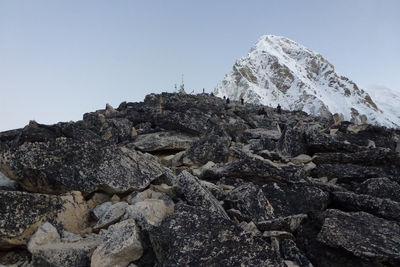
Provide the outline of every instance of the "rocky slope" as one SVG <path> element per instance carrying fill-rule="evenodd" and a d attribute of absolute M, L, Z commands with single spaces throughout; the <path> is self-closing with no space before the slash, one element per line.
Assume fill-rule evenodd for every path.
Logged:
<path fill-rule="evenodd" d="M 24 128 L 0 133 L 0 192 L 0 264 L 18 266 L 383 266 L 400 266 L 400 131 L 366 124 L 358 125 L 349 122 L 309 116 L 305 113 L 284 111 L 280 114 L 265 106 L 266 115 L 258 115 L 260 106 L 251 104 L 225 103 L 222 99 L 206 95 L 163 94 L 148 95 L 142 103 L 122 103 L 116 110 L 111 107 L 83 115 L 83 121 L 45 125 L 32 122 Z"/>
<path fill-rule="evenodd" d="M 242 97 L 249 102 L 275 107 L 279 104 L 284 108 L 290 110 L 301 110 L 311 115 L 327 117 L 336 113 L 344 119 L 357 123 L 367 123 L 399 128 L 400 120 L 398 111 L 385 109 L 385 105 L 377 105 L 375 98 L 371 98 L 364 90 L 359 88 L 355 83 L 337 73 L 333 65 L 319 54 L 295 42 L 284 37 L 265 35 L 260 38 L 248 55 L 236 61 L 232 71 L 218 84 L 215 90 L 215 94 L 221 97 L 225 96 L 238 101 Z M 400 105 L 398 99 L 396 107 Z"/>

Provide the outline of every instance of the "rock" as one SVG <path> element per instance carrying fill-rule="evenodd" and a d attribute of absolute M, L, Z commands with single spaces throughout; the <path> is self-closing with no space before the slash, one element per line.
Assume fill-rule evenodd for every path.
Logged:
<path fill-rule="evenodd" d="M 354 193 L 346 192 L 332 192 L 332 200 L 334 207 L 349 211 L 364 211 L 372 214 L 379 217 L 385 218 L 389 220 L 394 220 L 400 222 L 400 208 L 399 203 L 391 200 L 387 199 L 378 198 L 367 195 L 359 195 Z"/>
<path fill-rule="evenodd" d="M 87 202 L 90 208 L 92 209 L 101 204 L 110 200 L 110 198 L 107 194 L 101 193 L 95 192 L 92 197 Z"/>
<path fill-rule="evenodd" d="M 165 218 L 166 217 L 173 213 L 174 208 L 174 204 L 171 200 L 167 205 L 163 200 L 155 199 L 145 199 L 145 200 L 138 202 L 133 205 L 129 205 L 126 209 L 127 217 L 135 220 L 139 225 L 143 229 L 147 229 L 153 226 L 158 227 Z"/>
<path fill-rule="evenodd" d="M 274 210 L 268 200 L 266 196 L 260 188 L 252 183 L 246 183 L 231 191 L 227 196 L 225 200 L 225 204 L 227 209 L 234 209 L 239 210 L 242 215 L 244 220 L 248 222 L 253 221 L 257 221 L 266 220 L 274 217 Z"/>
<path fill-rule="evenodd" d="M 400 162 L 400 157 L 394 152 L 387 149 L 377 148 L 375 149 L 369 149 L 357 152 L 351 153 L 316 153 L 312 159 L 314 163 L 318 164 L 331 164 L 335 163 L 348 164 L 346 163 L 365 165 L 367 162 L 368 166 L 374 165 L 397 164 Z"/>
<path fill-rule="evenodd" d="M 262 238 L 276 238 L 282 240 L 286 239 L 290 239 L 293 240 L 294 238 L 294 237 L 291 233 L 284 231 L 264 231 L 262 236 L 264 237 Z"/>
<path fill-rule="evenodd" d="M 245 233 L 231 221 L 223 218 L 207 209 L 180 204 L 178 204 L 173 214 L 162 223 L 160 227 L 152 229 L 149 234 L 152 245 L 158 260 L 164 266 L 213 266 L 217 265 L 226 266 L 282 266 L 276 255 L 272 250 L 268 243 L 258 238 Z"/>
<path fill-rule="evenodd" d="M 302 253 L 296 245 L 296 243 L 291 239 L 285 239 L 280 241 L 280 248 L 283 259 L 288 260 L 289 260 L 297 264 L 292 266 L 308 267 L 312 267 L 313 266 L 306 256 Z"/>
<path fill-rule="evenodd" d="M 105 202 L 97 206 L 92 210 L 92 213 L 97 221 L 98 220 L 110 209 L 110 207 L 113 205 L 111 201 L 107 201 L 109 202 Z"/>
<path fill-rule="evenodd" d="M 143 248 L 139 236 L 139 231 L 133 219 L 129 219 L 113 225 L 108 228 L 103 241 L 95 250 L 91 258 L 91 266 L 101 267 L 102 266 L 113 266 L 124 267 L 129 265 L 129 263 L 138 259 L 143 255 Z"/>
<path fill-rule="evenodd" d="M 129 205 L 125 202 L 119 202 L 117 203 L 112 205 L 107 208 L 107 209 L 101 216 L 97 223 L 93 227 L 94 230 L 99 230 L 105 228 L 106 228 L 110 225 L 120 220 L 125 213 L 125 211 L 128 206 Z"/>
<path fill-rule="evenodd" d="M 225 194 L 223 190 L 218 186 L 210 182 L 202 180 L 200 180 L 200 184 L 210 192 L 211 192 L 214 197 L 218 200 L 220 201 L 224 199 L 225 199 Z"/>
<path fill-rule="evenodd" d="M 5 176 L 4 174 L 0 172 L 0 190 L 7 190 L 9 191 L 16 190 L 18 186 L 18 184 L 14 181 Z"/>
<path fill-rule="evenodd" d="M 299 174 L 300 168 L 292 166 L 286 166 L 282 168 L 270 161 L 260 158 L 248 156 L 244 158 L 224 165 L 220 167 L 215 167 L 208 170 L 204 172 L 202 179 L 209 180 L 214 180 L 219 179 L 223 177 L 234 178 L 240 178 L 245 177 L 246 180 L 254 182 L 261 182 L 263 183 L 271 181 L 275 181 L 281 183 L 285 182 L 298 181 L 301 176 Z"/>
<path fill-rule="evenodd" d="M 351 164 L 319 164 L 315 169 L 311 170 L 312 177 L 322 177 L 326 176 L 330 179 L 333 178 L 337 178 L 340 183 L 362 182 L 366 180 L 371 178 L 382 177 L 382 176 L 398 181 L 400 176 L 400 168 L 395 166 L 363 166 Z"/>
<path fill-rule="evenodd" d="M 71 139 L 63 138 L 58 138 L 52 143 L 47 142 L 25 143 L 14 150 L 0 151 L 0 169 L 13 179 L 18 181 L 25 190 L 34 192 L 55 193 L 60 193 L 73 190 L 78 190 L 86 194 L 93 192 L 99 189 L 112 193 L 124 192 L 135 189 L 139 190 L 145 188 L 155 179 L 163 174 L 163 169 L 155 159 L 124 147 L 108 146 L 100 146 L 91 142 L 81 143 Z"/>
<path fill-rule="evenodd" d="M 305 164 L 311 162 L 312 158 L 309 155 L 301 154 L 293 158 L 291 158 L 291 162 L 297 165 L 300 164 Z"/>
<path fill-rule="evenodd" d="M 302 127 L 296 127 L 292 128 L 285 128 L 282 133 L 282 135 L 279 141 L 279 146 L 278 144 L 279 149 L 283 154 L 288 156 L 293 157 L 297 156 L 301 154 L 307 154 L 307 146 L 306 144 L 304 128 Z"/>
<path fill-rule="evenodd" d="M 197 169 L 193 169 L 193 175 L 198 176 L 196 177 L 201 177 L 204 173 L 206 171 L 214 167 L 215 167 L 216 164 L 214 162 L 210 161 L 208 162 L 199 168 Z"/>
<path fill-rule="evenodd" d="M 81 194 L 75 192 L 63 196 L 59 196 L 40 194 L 35 194 L 16 191 L 0 191 L 0 203 L 3 203 L 0 207 L 0 248 L 8 248 L 25 245 L 31 236 L 36 230 L 41 225 L 46 221 L 59 225 L 68 231 L 75 233 L 85 233 L 88 226 L 88 218 L 89 210 L 85 204 Z"/>
<path fill-rule="evenodd" d="M 150 189 L 156 192 L 164 193 L 171 197 L 171 198 L 175 196 L 175 191 L 176 189 L 172 186 L 170 186 L 166 184 L 155 185 L 151 184 L 153 185 L 150 185 Z"/>
<path fill-rule="evenodd" d="M 214 212 L 218 213 L 222 217 L 227 219 L 229 218 L 224 209 L 215 197 L 206 189 L 201 185 L 200 180 L 196 177 L 185 171 L 183 171 L 176 179 L 175 183 L 178 188 L 180 192 L 184 197 L 188 204 L 195 206 L 200 206 Z"/>
<path fill-rule="evenodd" d="M 169 167 L 175 167 L 179 166 L 183 164 L 183 158 L 185 151 L 182 151 L 175 154 L 165 156 L 161 158 L 161 163 L 166 166 Z"/>
<path fill-rule="evenodd" d="M 198 165 L 203 165 L 210 161 L 217 163 L 222 162 L 226 162 L 228 158 L 229 152 L 229 148 L 231 140 L 227 133 L 221 129 L 211 129 L 206 135 L 202 137 L 197 141 L 192 144 L 187 150 L 185 154 L 184 162 L 192 162 Z"/>
<path fill-rule="evenodd" d="M 115 204 L 121 201 L 121 200 L 118 195 L 114 194 L 111 198 L 110 201 L 111 199 L 112 204 Z"/>
<path fill-rule="evenodd" d="M 307 214 L 297 214 L 299 215 L 294 215 L 285 217 L 281 217 L 263 221 L 260 221 L 256 222 L 257 228 L 261 230 L 262 231 L 267 231 L 278 230 L 290 232 L 292 233 L 296 231 L 303 221 L 303 220 L 307 218 Z"/>
<path fill-rule="evenodd" d="M 315 210 L 323 210 L 327 207 L 329 200 L 329 194 L 320 189 L 316 187 L 305 184 L 279 185 L 275 183 L 269 183 L 262 186 L 262 189 L 265 195 L 268 199 L 273 208 L 276 217 L 282 217 L 304 213 Z"/>
<path fill-rule="evenodd" d="M 98 238 L 94 236 L 83 239 L 82 238 L 73 242 L 63 242 L 60 238 L 59 234 L 54 226 L 47 222 L 40 226 L 36 232 L 31 238 L 27 246 L 29 251 L 32 255 L 32 266 L 88 266 L 90 263 L 90 256 L 98 244 L 100 243 Z"/>
<path fill-rule="evenodd" d="M 260 231 L 254 223 L 255 222 L 248 222 L 250 223 L 242 222 L 239 226 L 246 232 L 253 234 L 251 235 L 260 236 L 261 234 L 261 232 Z"/>
<path fill-rule="evenodd" d="M 325 219 L 318 237 L 319 241 L 329 246 L 336 248 L 341 248 L 357 256 L 367 260 L 395 265 L 400 264 L 400 230 L 397 223 L 378 218 L 365 212 L 346 213 L 338 210 L 327 210 L 325 213 Z"/>
<path fill-rule="evenodd" d="M 192 142 L 197 140 L 199 138 L 185 134 L 173 131 L 168 131 L 164 132 L 159 132 L 139 135 L 130 145 L 132 145 L 137 149 L 145 152 L 178 151 L 186 150 Z"/>
<path fill-rule="evenodd" d="M 373 178 L 365 181 L 357 186 L 356 187 L 355 192 L 359 194 L 363 194 L 373 196 L 379 198 L 386 198 L 400 203 L 400 185 L 397 183 L 387 178 Z"/>

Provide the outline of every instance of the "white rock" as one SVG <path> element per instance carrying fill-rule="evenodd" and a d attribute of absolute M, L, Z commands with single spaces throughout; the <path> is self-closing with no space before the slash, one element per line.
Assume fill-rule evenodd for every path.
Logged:
<path fill-rule="evenodd" d="M 123 215 L 125 214 L 125 210 L 128 205 L 126 202 L 119 202 L 110 206 L 108 210 L 104 213 L 96 224 L 93 228 L 94 230 L 98 230 L 102 228 L 105 228 L 114 223 L 120 220 Z"/>

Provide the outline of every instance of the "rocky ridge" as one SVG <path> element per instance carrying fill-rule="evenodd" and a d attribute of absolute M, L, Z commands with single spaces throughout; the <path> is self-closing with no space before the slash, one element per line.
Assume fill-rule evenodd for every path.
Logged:
<path fill-rule="evenodd" d="M 140 103 L 122 103 L 116 110 L 107 104 L 106 109 L 85 114 L 82 121 L 44 125 L 32 121 L 24 128 L 0 133 L 0 264 L 10 266 L 251 266 L 398 266 L 400 262 L 400 219 L 399 215 L 400 191 L 400 131 L 366 124 L 359 125 L 331 118 L 313 117 L 299 111 L 278 113 L 273 109 L 264 106 L 266 114 L 259 114 L 260 105 L 232 102 L 227 105 L 223 99 L 206 95 L 164 94 L 150 94 Z"/>

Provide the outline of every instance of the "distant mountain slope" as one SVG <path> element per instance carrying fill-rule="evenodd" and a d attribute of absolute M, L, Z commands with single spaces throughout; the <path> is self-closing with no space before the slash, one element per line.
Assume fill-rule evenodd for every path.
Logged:
<path fill-rule="evenodd" d="M 232 71 L 216 86 L 215 93 L 218 97 L 226 96 L 234 100 L 238 100 L 242 97 L 249 102 L 271 106 L 275 106 L 279 103 L 284 109 L 293 110 L 301 110 L 313 115 L 327 117 L 335 113 L 341 114 L 343 119 L 359 123 L 365 122 L 390 127 L 400 127 L 400 118 L 392 114 L 390 110 L 383 109 L 373 101 L 369 95 L 349 79 L 336 73 L 334 66 L 319 54 L 295 42 L 284 37 L 266 35 L 261 37 L 256 44 L 250 51 L 248 55 L 236 61 Z"/>

